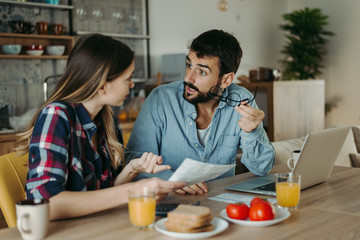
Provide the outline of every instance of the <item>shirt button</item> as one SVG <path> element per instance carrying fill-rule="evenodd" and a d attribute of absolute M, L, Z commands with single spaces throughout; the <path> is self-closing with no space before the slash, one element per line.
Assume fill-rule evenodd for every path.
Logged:
<path fill-rule="evenodd" d="M 193 113 L 193 117 L 196 117 L 196 115 L 197 114 Z"/>
<path fill-rule="evenodd" d="M 194 124 L 192 123 L 194 122 L 189 122 L 190 125 Z"/>
<path fill-rule="evenodd" d="M 198 144 L 195 144 L 195 147 L 198 147 Z"/>

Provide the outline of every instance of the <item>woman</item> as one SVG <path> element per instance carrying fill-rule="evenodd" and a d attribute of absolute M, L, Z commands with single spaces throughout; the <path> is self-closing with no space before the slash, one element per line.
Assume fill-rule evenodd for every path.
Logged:
<path fill-rule="evenodd" d="M 50 220 L 82 216 L 125 204 L 128 200 L 127 189 L 146 186 L 156 189 L 158 200 L 168 193 L 185 186 L 185 183 L 164 181 L 156 178 L 135 182 L 129 182 L 140 172 L 154 173 L 171 168 L 167 165 L 161 165 L 162 158 L 151 153 L 145 153 L 139 158 L 124 167 L 124 148 L 122 142 L 122 135 L 114 118 L 113 113 L 110 106 L 121 106 L 129 93 L 129 89 L 135 87 L 131 79 L 135 69 L 134 60 L 134 52 L 126 45 L 109 37 L 95 34 L 80 38 L 72 50 L 68 60 L 66 70 L 51 96 L 42 106 L 34 118 L 28 131 L 24 134 L 23 139 L 29 140 L 29 145 L 21 147 L 22 153 L 29 152 L 28 172 L 26 184 L 26 192 L 27 198 L 44 198 L 50 200 Z"/>

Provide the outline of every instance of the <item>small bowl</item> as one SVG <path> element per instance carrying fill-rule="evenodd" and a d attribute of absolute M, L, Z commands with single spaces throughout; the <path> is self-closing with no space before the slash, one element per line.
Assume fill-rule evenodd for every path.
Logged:
<path fill-rule="evenodd" d="M 26 46 L 25 49 L 26 51 L 31 50 L 44 50 L 44 45 L 28 45 L 30 46 Z"/>
<path fill-rule="evenodd" d="M 26 54 L 35 56 L 39 56 L 43 54 L 44 50 L 44 46 L 42 45 L 29 45 L 31 46 L 26 46 L 25 49 Z"/>
<path fill-rule="evenodd" d="M 21 51 L 21 47 L 22 49 L 21 45 L 15 44 L 11 44 L 7 45 L 2 45 L 1 47 L 2 51 L 4 54 L 15 55 L 19 54 Z"/>
<path fill-rule="evenodd" d="M 46 51 L 48 55 L 60 56 L 64 54 L 65 50 L 65 46 L 61 45 L 51 45 L 53 46 L 48 46 L 46 47 Z"/>

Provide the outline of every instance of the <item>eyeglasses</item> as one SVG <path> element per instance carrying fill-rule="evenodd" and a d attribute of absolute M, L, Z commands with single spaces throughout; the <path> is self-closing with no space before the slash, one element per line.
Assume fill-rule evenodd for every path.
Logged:
<path fill-rule="evenodd" d="M 249 99 L 250 98 L 241 99 L 240 95 L 236 93 L 230 93 L 228 96 L 224 97 L 222 95 L 223 91 L 220 87 L 216 86 L 213 86 L 209 91 L 207 94 L 208 96 L 214 100 L 218 101 L 222 101 L 226 103 L 228 105 L 233 107 L 238 106 L 240 106 L 242 102 L 246 101 L 245 105 L 250 103 L 256 98 L 257 88 L 257 86 L 255 89 L 253 98 Z"/>

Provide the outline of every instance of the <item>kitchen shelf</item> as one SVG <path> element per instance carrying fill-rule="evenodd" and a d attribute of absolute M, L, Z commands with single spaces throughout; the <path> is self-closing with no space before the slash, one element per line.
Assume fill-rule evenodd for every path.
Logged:
<path fill-rule="evenodd" d="M 33 44 L 46 46 L 53 45 L 65 45 L 65 51 L 64 55 L 60 56 L 43 55 L 39 56 L 34 56 L 25 54 L 23 50 L 19 55 L 12 55 L 0 54 L 0 58 L 23 59 L 67 59 L 68 56 L 74 44 L 74 37 L 72 36 L 60 35 L 62 36 L 52 35 L 25 34 L 5 33 L 0 33 L 0 45 L 9 44 L 19 44 L 23 46 L 33 45 Z"/>
<path fill-rule="evenodd" d="M 150 39 L 150 36 L 148 35 L 143 35 L 129 34 L 113 33 L 101 32 L 97 32 L 97 33 L 108 36 L 117 38 L 121 38 L 138 39 Z M 76 35 L 85 35 L 93 33 L 93 32 L 82 31 L 78 31 L 77 30 Z"/>
<path fill-rule="evenodd" d="M 69 57 L 66 55 L 56 56 L 50 55 L 46 55 L 46 52 L 45 50 L 44 53 L 45 55 L 37 56 L 21 54 L 17 55 L 12 55 L 0 54 L 0 60 L 1 58 L 14 59 L 66 59 Z"/>
<path fill-rule="evenodd" d="M 31 7 L 46 8 L 62 9 L 67 10 L 71 10 L 75 7 L 68 5 L 56 5 L 43 3 L 31 2 L 21 2 L 6 0 L 0 0 L 0 3 L 9 4 L 17 6 Z"/>

